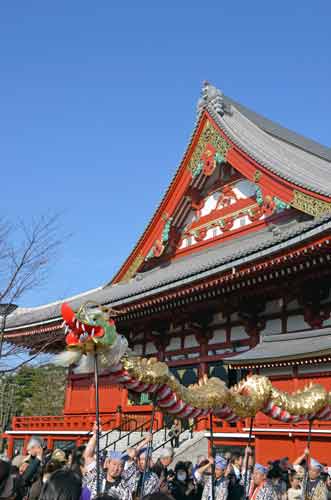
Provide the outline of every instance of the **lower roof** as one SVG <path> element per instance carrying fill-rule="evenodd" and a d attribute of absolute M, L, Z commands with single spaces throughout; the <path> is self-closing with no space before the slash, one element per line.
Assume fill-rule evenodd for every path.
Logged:
<path fill-rule="evenodd" d="M 60 318 L 60 305 L 65 301 L 69 303 L 73 309 L 77 309 L 82 303 L 89 300 L 116 307 L 128 305 L 133 302 L 147 299 L 163 292 L 167 292 L 186 285 L 229 271 L 235 267 L 251 263 L 260 259 L 269 257 L 282 251 L 311 240 L 331 231 L 331 213 L 311 220 L 301 222 L 295 218 L 288 222 L 284 222 L 277 226 L 273 224 L 258 231 L 245 234 L 240 237 L 221 242 L 210 248 L 164 264 L 143 273 L 138 274 L 129 281 L 107 286 L 89 291 L 54 303 L 32 308 L 19 308 L 7 321 L 7 331 L 36 325 Z"/>
<path fill-rule="evenodd" d="M 321 329 L 295 332 L 287 334 L 282 333 L 270 335 L 271 334 L 262 335 L 261 342 L 255 347 L 248 351 L 235 356 L 226 358 L 224 362 L 234 367 L 249 365 L 260 365 L 268 362 L 273 364 L 278 361 L 282 361 L 309 358 L 319 356 L 331 355 L 331 327 Z"/>

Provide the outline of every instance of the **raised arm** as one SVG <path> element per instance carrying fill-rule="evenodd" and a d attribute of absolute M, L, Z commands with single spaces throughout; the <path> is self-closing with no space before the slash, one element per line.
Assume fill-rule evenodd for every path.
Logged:
<path fill-rule="evenodd" d="M 245 473 L 247 466 L 247 470 L 253 467 L 253 455 L 252 448 L 246 445 L 244 457 L 242 465 L 242 469 L 241 472 L 244 473 Z"/>
<path fill-rule="evenodd" d="M 194 478 L 199 482 L 200 482 L 204 473 L 214 462 L 214 458 L 209 456 L 205 464 L 201 466 L 196 470 L 194 474 Z"/>
<path fill-rule="evenodd" d="M 92 431 L 92 435 L 87 445 L 83 455 L 85 461 L 85 465 L 89 465 L 94 461 L 95 461 L 96 438 L 97 434 L 97 427 L 96 423 L 94 423 Z"/>
<path fill-rule="evenodd" d="M 297 458 L 293 463 L 293 465 L 301 465 L 301 463 L 305 460 L 306 460 L 309 455 L 309 450 L 310 449 L 306 448 L 303 454 L 298 457 Z"/>
<path fill-rule="evenodd" d="M 148 445 L 152 440 L 152 436 L 153 437 L 151 433 L 148 433 L 144 440 L 135 447 L 136 453 L 137 453 L 142 449 Z"/>

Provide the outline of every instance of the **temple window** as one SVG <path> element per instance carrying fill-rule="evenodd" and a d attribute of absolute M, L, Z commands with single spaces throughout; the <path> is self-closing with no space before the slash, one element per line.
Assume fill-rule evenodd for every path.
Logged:
<path fill-rule="evenodd" d="M 218 361 L 214 363 L 209 363 L 208 368 L 208 373 L 209 377 L 216 377 L 222 380 L 228 385 L 229 381 L 228 373 L 228 369 L 225 365 L 224 367 L 223 361 Z"/>
<path fill-rule="evenodd" d="M 132 391 L 128 391 L 128 405 L 131 406 L 140 406 L 149 405 L 152 403 L 152 399 L 151 399 L 149 394 L 147 393 L 140 393 Z"/>
<path fill-rule="evenodd" d="M 198 376 L 199 369 L 198 365 L 189 365 L 191 366 L 179 367 L 172 367 L 170 368 L 170 372 L 180 381 L 182 385 L 186 386 L 186 387 L 192 384 L 196 384 L 198 382 L 199 374 Z"/>

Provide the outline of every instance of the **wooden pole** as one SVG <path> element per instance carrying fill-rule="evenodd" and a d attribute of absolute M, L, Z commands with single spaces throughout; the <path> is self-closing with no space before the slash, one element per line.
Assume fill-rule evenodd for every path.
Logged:
<path fill-rule="evenodd" d="M 214 444 L 213 423 L 213 415 L 211 412 L 209 416 L 210 430 L 210 438 L 211 454 L 213 458 L 213 461 L 211 469 L 211 499 L 209 500 L 215 500 L 215 451 Z"/>
<path fill-rule="evenodd" d="M 96 424 L 97 429 L 96 434 L 96 483 L 97 495 L 99 495 L 101 491 L 100 470 L 100 418 L 99 395 L 99 377 L 98 360 L 98 356 L 97 351 L 95 345 L 94 356 L 94 374 L 95 396 L 95 402 Z"/>
<path fill-rule="evenodd" d="M 245 464 L 244 481 L 244 498 L 246 499 L 248 495 L 247 494 L 247 486 L 248 474 L 248 470 L 249 456 L 247 452 L 245 455 L 246 460 Z M 247 447 L 250 447 L 251 442 L 252 438 L 253 427 L 254 417 L 251 417 L 250 424 L 249 434 Z"/>
<path fill-rule="evenodd" d="M 148 468 L 153 445 L 152 440 L 148 443 L 147 449 L 142 480 L 140 492 L 137 492 L 140 498 L 140 500 L 143 498 L 144 494 L 144 485 Z M 151 434 L 153 433 L 153 429 L 155 416 L 156 408 L 156 402 L 154 397 L 153 400 L 153 405 L 151 418 L 149 432 Z"/>
<path fill-rule="evenodd" d="M 308 456 L 306 458 L 305 469 L 303 481 L 302 486 L 302 500 L 304 500 L 306 496 L 307 490 L 308 476 L 309 462 L 310 458 L 311 438 L 313 420 L 309 420 L 309 425 L 307 441 L 307 448 L 309 452 Z"/>

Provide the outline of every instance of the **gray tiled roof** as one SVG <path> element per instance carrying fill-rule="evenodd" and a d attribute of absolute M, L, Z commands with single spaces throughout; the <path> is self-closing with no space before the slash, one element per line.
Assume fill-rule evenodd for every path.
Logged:
<path fill-rule="evenodd" d="M 252 122 L 267 133 L 275 137 L 293 145 L 328 161 L 331 161 L 331 148 L 320 144 L 295 132 L 290 130 L 255 112 L 243 105 L 224 95 L 224 100 L 229 104 L 233 106 Z"/>
<path fill-rule="evenodd" d="M 285 179 L 291 180 L 300 186 L 315 190 L 310 184 L 311 177 L 317 185 L 316 192 L 329 195 L 331 191 L 331 149 L 321 145 L 290 130 L 258 114 L 230 98 L 223 95 L 221 91 L 206 82 L 202 95 L 209 86 L 212 96 L 207 91 L 205 96 L 198 100 L 198 118 L 201 117 L 201 111 L 207 107 L 222 129 L 226 124 L 226 133 L 247 152 L 251 154 L 267 168 L 277 173 Z M 261 134 L 275 140 L 273 147 L 277 149 L 279 154 L 270 161 L 258 152 L 262 149 L 258 147 L 256 153 L 251 152 L 249 139 L 241 144 L 236 133 L 231 134 L 231 116 L 226 116 L 225 121 L 221 120 L 215 101 L 217 94 L 221 97 L 224 110 L 235 109 L 235 115 L 239 115 L 245 123 L 250 122 L 254 129 L 253 134 L 257 135 Z M 162 199 L 130 255 L 136 250 L 146 233 L 157 212 L 168 193 L 178 173 L 178 168 L 171 182 Z M 187 146 L 183 160 L 187 155 L 199 125 L 198 119 Z M 286 165 L 282 166 L 282 159 L 286 153 L 287 144 L 292 147 L 290 156 L 286 158 Z M 306 153 L 302 169 L 300 164 L 302 160 L 295 155 L 296 150 L 301 150 L 302 154 Z M 299 170 L 298 175 L 293 175 L 290 161 L 294 161 L 294 174 Z M 314 155 L 317 166 L 316 171 L 314 164 Z M 315 176 L 319 177 L 316 182 Z"/>
<path fill-rule="evenodd" d="M 224 362 L 231 365 L 258 364 L 264 362 L 277 362 L 277 361 L 294 359 L 298 357 L 308 357 L 315 355 L 331 353 L 331 327 L 322 329 L 297 332 L 286 334 L 266 335 L 262 336 L 261 342 L 254 348 L 248 351 L 233 357 L 226 358 Z"/>
<path fill-rule="evenodd" d="M 208 103 L 207 109 L 220 127 L 225 133 L 235 144 L 268 170 L 280 176 L 280 177 L 301 187 L 306 188 L 316 193 L 331 196 L 331 159 L 328 155 L 318 156 L 299 145 L 300 141 L 296 141 L 296 144 L 288 142 L 276 135 L 271 135 L 271 132 L 267 132 L 244 114 L 233 103 L 232 108 L 232 113 L 225 112 L 222 116 L 216 111 L 212 103 Z"/>
<path fill-rule="evenodd" d="M 152 296 L 167 290 L 172 290 L 180 286 L 195 282 L 204 278 L 222 273 L 236 266 L 256 260 L 280 251 L 280 250 L 311 239 L 315 236 L 331 230 L 331 213 L 320 218 L 304 222 L 293 220 L 289 223 L 279 226 L 273 231 L 268 228 L 220 243 L 216 246 L 198 253 L 192 254 L 184 258 L 178 259 L 168 264 L 137 275 L 127 283 L 121 283 L 90 291 L 67 300 L 75 309 L 85 300 L 94 300 L 100 303 L 116 306 L 123 305 Z M 16 328 L 20 326 L 47 321 L 53 318 L 59 317 L 59 311 L 61 302 L 30 309 L 19 309 L 13 315 L 8 323 L 8 327 Z"/>

